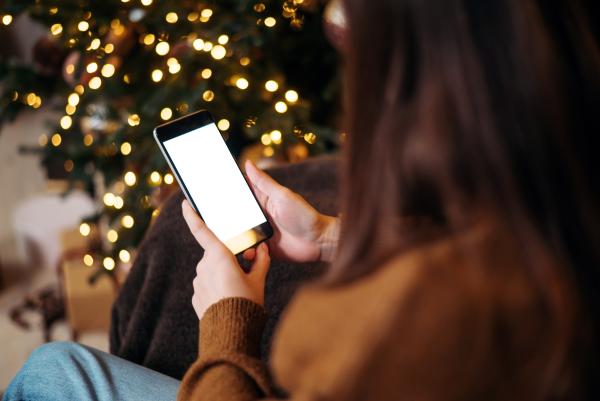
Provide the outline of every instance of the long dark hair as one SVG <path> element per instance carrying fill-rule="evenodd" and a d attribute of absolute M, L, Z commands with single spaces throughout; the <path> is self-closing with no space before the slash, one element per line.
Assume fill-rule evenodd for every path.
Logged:
<path fill-rule="evenodd" d="M 577 0 L 457 0 L 437 1 L 415 0 L 346 0 L 344 4 L 348 26 L 344 40 L 345 78 L 345 122 L 349 137 L 345 143 L 342 229 L 338 257 L 332 270 L 337 282 L 346 282 L 365 275 L 402 251 L 439 235 L 455 233 L 473 223 L 473 210 L 483 209 L 507 226 L 526 250 L 537 249 L 548 258 L 559 261 L 566 274 L 540 268 L 537 250 L 526 265 L 549 301 L 559 309 L 565 293 L 555 289 L 559 280 L 571 281 L 575 298 L 590 325 L 591 344 L 600 340 L 600 182 L 595 172 L 599 171 L 600 103 L 600 55 L 581 5 Z"/>

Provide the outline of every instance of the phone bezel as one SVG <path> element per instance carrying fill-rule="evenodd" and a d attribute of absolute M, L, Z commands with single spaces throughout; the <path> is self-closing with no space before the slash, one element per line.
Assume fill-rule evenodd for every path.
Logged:
<path fill-rule="evenodd" d="M 163 142 L 189 133 L 189 132 L 210 124 L 216 124 L 215 120 L 209 112 L 205 110 L 200 110 L 156 127 L 152 133 L 158 145 L 186 198 L 190 203 L 198 215 L 202 218 L 202 215 L 187 188 L 168 152 Z M 246 182 L 258 206 L 265 217 L 266 221 L 258 226 L 251 229 L 261 238 L 253 244 L 242 250 L 235 254 L 241 253 L 247 249 L 251 248 L 272 237 L 273 230 L 268 218 L 267 214 L 262 207 L 250 185 Z M 236 162 L 239 171 L 245 177 L 239 167 Z"/>

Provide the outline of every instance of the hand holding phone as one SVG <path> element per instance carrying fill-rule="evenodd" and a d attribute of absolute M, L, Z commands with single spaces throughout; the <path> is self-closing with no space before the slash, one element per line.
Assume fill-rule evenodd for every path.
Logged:
<path fill-rule="evenodd" d="M 238 167 L 212 117 L 207 111 L 200 111 L 157 127 L 154 131 L 154 136 L 161 150 L 190 204 L 220 241 L 222 241 L 233 254 L 237 254 L 264 241 L 272 236 L 273 230 L 260 206 Z"/>

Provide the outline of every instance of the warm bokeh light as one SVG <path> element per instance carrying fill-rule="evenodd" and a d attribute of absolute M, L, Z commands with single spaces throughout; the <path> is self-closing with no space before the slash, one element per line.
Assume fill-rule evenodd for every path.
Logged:
<path fill-rule="evenodd" d="M 230 127 L 230 122 L 226 119 L 222 119 L 218 121 L 217 126 L 220 130 L 225 131 L 229 129 Z"/>
<path fill-rule="evenodd" d="M 87 223 L 81 223 L 79 227 L 79 231 L 82 236 L 88 236 L 91 232 L 91 228 L 89 224 Z"/>
<path fill-rule="evenodd" d="M 266 26 L 270 28 L 275 26 L 277 22 L 275 18 L 271 17 L 267 17 L 264 21 L 265 26 Z"/>
<path fill-rule="evenodd" d="M 210 68 L 206 68 L 202 70 L 201 74 L 202 78 L 207 79 L 209 79 L 212 75 L 212 70 L 208 69 Z"/>
<path fill-rule="evenodd" d="M 173 183 L 174 182 L 174 178 L 172 174 L 168 173 L 164 175 L 164 182 L 169 185 Z"/>
<path fill-rule="evenodd" d="M 128 228 L 132 228 L 134 225 L 134 218 L 130 215 L 124 215 L 121 219 L 121 223 L 123 227 Z"/>
<path fill-rule="evenodd" d="M 130 261 L 131 257 L 130 253 L 127 250 L 123 249 L 119 252 L 119 258 L 122 262 L 127 263 Z"/>
<path fill-rule="evenodd" d="M 57 133 L 56 133 L 52 135 L 51 140 L 52 145 L 56 147 L 60 146 L 62 139 L 61 135 Z"/>
<path fill-rule="evenodd" d="M 60 125 L 63 129 L 67 130 L 67 129 L 71 128 L 72 124 L 72 119 L 70 116 L 66 115 L 67 116 L 63 116 L 60 120 Z"/>
<path fill-rule="evenodd" d="M 248 88 L 249 84 L 248 80 L 246 78 L 240 77 L 242 78 L 238 78 L 235 83 L 236 87 L 242 90 L 244 90 Z"/>
<path fill-rule="evenodd" d="M 94 261 L 93 257 L 89 254 L 85 254 L 83 258 L 83 261 L 85 265 L 89 267 L 93 265 Z"/>
<path fill-rule="evenodd" d="M 101 72 L 102 76 L 107 77 L 107 78 L 113 76 L 115 72 L 115 67 L 113 64 L 107 63 L 102 68 Z"/>
<path fill-rule="evenodd" d="M 153 171 L 150 175 L 150 182 L 154 184 L 160 184 L 162 180 L 162 178 L 159 172 L 155 171 Z"/>
<path fill-rule="evenodd" d="M 151 77 L 154 82 L 159 82 L 162 80 L 163 76 L 163 72 L 160 70 L 158 69 L 152 70 Z"/>
<path fill-rule="evenodd" d="M 162 55 L 163 56 L 169 53 L 170 47 L 169 43 L 162 41 L 164 42 L 159 42 L 156 46 L 155 50 L 158 55 Z"/>
<path fill-rule="evenodd" d="M 115 266 L 115 262 L 113 258 L 109 257 L 105 257 L 103 261 L 103 265 L 106 270 L 113 270 Z"/>
<path fill-rule="evenodd" d="M 161 119 L 166 121 L 167 120 L 171 119 L 173 115 L 172 109 L 167 107 L 161 110 L 160 115 Z"/>
<path fill-rule="evenodd" d="M 107 232 L 107 240 L 112 243 L 115 243 L 118 239 L 119 236 L 116 230 L 112 229 Z"/>
<path fill-rule="evenodd" d="M 98 69 L 98 64 L 95 62 L 90 62 L 86 67 L 86 71 L 89 73 L 95 73 Z"/>
<path fill-rule="evenodd" d="M 89 87 L 94 90 L 99 89 L 102 84 L 102 82 L 101 78 L 97 77 L 93 77 L 89 82 Z"/>
<path fill-rule="evenodd" d="M 224 58 L 226 54 L 226 48 L 221 45 L 217 45 L 211 48 L 211 55 L 214 59 L 219 60 Z"/>
<path fill-rule="evenodd" d="M 128 118 L 128 124 L 133 127 L 139 125 L 141 120 L 139 115 L 137 114 L 131 114 Z"/>
<path fill-rule="evenodd" d="M 179 18 L 176 12 L 170 12 L 166 14 L 165 19 L 167 22 L 173 24 L 177 22 Z"/>
<path fill-rule="evenodd" d="M 293 90 L 289 90 L 285 92 L 285 97 L 288 102 L 293 103 L 297 102 L 299 98 L 299 96 L 297 92 Z"/>
<path fill-rule="evenodd" d="M 124 176 L 124 181 L 126 185 L 131 186 L 135 185 L 137 181 L 137 178 L 134 172 L 130 171 L 128 171 Z"/>
<path fill-rule="evenodd" d="M 282 114 L 286 112 L 288 108 L 286 103 L 282 101 L 278 101 L 275 105 L 274 107 L 277 112 Z"/>
<path fill-rule="evenodd" d="M 277 130 L 273 130 L 270 134 L 271 141 L 276 144 L 280 144 L 282 141 L 282 135 L 281 131 Z"/>
<path fill-rule="evenodd" d="M 130 154 L 132 150 L 132 147 L 130 143 L 129 142 L 125 142 L 121 144 L 120 149 L 121 153 L 126 156 Z"/>
<path fill-rule="evenodd" d="M 268 80 L 265 84 L 265 89 L 270 92 L 274 92 L 278 90 L 279 86 L 279 85 L 276 81 L 272 80 Z"/>

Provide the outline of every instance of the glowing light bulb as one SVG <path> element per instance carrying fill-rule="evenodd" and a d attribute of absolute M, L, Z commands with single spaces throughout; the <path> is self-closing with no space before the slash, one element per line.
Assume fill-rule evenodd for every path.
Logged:
<path fill-rule="evenodd" d="M 314 144 L 315 143 L 317 138 L 315 134 L 311 132 L 307 132 L 303 137 L 306 142 L 310 144 Z"/>
<path fill-rule="evenodd" d="M 219 60 L 224 58 L 226 54 L 226 49 L 221 45 L 217 45 L 211 48 L 211 55 L 214 59 Z"/>
<path fill-rule="evenodd" d="M 153 2 L 153 0 L 141 0 L 141 4 L 145 6 L 148 6 L 152 4 Z"/>
<path fill-rule="evenodd" d="M 265 89 L 270 92 L 274 92 L 278 90 L 279 86 L 279 85 L 276 81 L 272 80 L 268 80 L 265 84 Z"/>
<path fill-rule="evenodd" d="M 52 135 L 51 140 L 52 145 L 56 147 L 60 146 L 62 139 L 61 135 L 57 133 L 56 133 Z"/>
<path fill-rule="evenodd" d="M 68 100 L 68 104 L 73 106 L 77 106 L 78 105 L 80 100 L 80 96 L 76 93 L 73 93 L 69 95 Z"/>
<path fill-rule="evenodd" d="M 229 40 L 229 36 L 225 34 L 219 36 L 217 42 L 222 45 L 223 45 L 227 44 Z"/>
<path fill-rule="evenodd" d="M 242 77 L 243 78 L 238 78 L 236 81 L 236 85 L 239 89 L 244 90 L 248 88 L 249 84 L 248 80 Z"/>
<path fill-rule="evenodd" d="M 218 121 L 217 126 L 220 130 L 225 131 L 229 129 L 230 127 L 230 122 L 226 119 L 222 119 Z"/>
<path fill-rule="evenodd" d="M 88 267 L 93 265 L 94 261 L 93 257 L 89 254 L 85 254 L 83 258 L 83 261 L 86 266 L 88 266 Z"/>
<path fill-rule="evenodd" d="M 204 69 L 203 69 L 201 73 L 202 78 L 207 79 L 209 79 L 212 75 L 212 71 L 208 68 Z"/>
<path fill-rule="evenodd" d="M 60 125 L 63 129 L 67 130 L 68 129 L 72 126 L 72 119 L 71 117 L 67 115 L 68 116 L 63 116 L 60 120 Z"/>
<path fill-rule="evenodd" d="M 212 50 L 213 46 L 213 44 L 209 41 L 205 41 L 203 46 L 203 50 L 206 52 L 208 52 Z"/>
<path fill-rule="evenodd" d="M 173 183 L 174 182 L 174 178 L 172 174 L 168 173 L 164 175 L 164 182 L 169 185 Z"/>
<path fill-rule="evenodd" d="M 90 146 L 92 145 L 94 140 L 93 135 L 89 134 L 85 134 L 83 138 L 83 142 L 85 146 Z"/>
<path fill-rule="evenodd" d="M 202 96 L 204 101 L 211 102 L 213 99 L 214 101 L 214 92 L 210 90 L 206 90 L 203 94 Z"/>
<path fill-rule="evenodd" d="M 277 130 L 273 130 L 270 134 L 270 137 L 273 143 L 278 144 L 280 144 L 282 141 L 282 135 L 281 131 Z"/>
<path fill-rule="evenodd" d="M 245 66 L 249 65 L 250 63 L 250 59 L 247 57 L 242 57 L 239 61 L 240 65 Z"/>
<path fill-rule="evenodd" d="M 116 230 L 112 229 L 107 232 L 107 238 L 109 242 L 113 243 L 117 241 L 119 236 Z"/>
<path fill-rule="evenodd" d="M 63 29 L 62 25 L 58 23 L 51 25 L 50 31 L 52 34 L 52 35 L 56 36 L 62 33 Z"/>
<path fill-rule="evenodd" d="M 89 23 L 86 21 L 80 21 L 78 24 L 78 30 L 82 32 L 84 32 L 88 30 L 89 28 Z"/>
<path fill-rule="evenodd" d="M 119 196 L 115 196 L 114 201 L 114 206 L 116 209 L 120 209 L 124 206 L 124 202 L 123 198 Z"/>
<path fill-rule="evenodd" d="M 133 127 L 139 125 L 141 120 L 139 115 L 137 114 L 131 114 L 128 118 L 128 124 Z"/>
<path fill-rule="evenodd" d="M 76 111 L 76 107 L 69 104 L 67 104 L 65 108 L 65 113 L 66 111 L 67 115 L 73 115 Z"/>
<path fill-rule="evenodd" d="M 100 39 L 96 38 L 94 39 L 93 39 L 89 46 L 88 50 L 96 50 L 100 47 L 101 43 Z"/>
<path fill-rule="evenodd" d="M 131 228 L 133 227 L 135 222 L 133 217 L 130 215 L 124 215 L 121 219 L 121 224 L 126 228 Z"/>
<path fill-rule="evenodd" d="M 102 75 L 107 78 L 113 76 L 115 72 L 115 66 L 112 64 L 108 63 L 103 66 L 101 72 Z"/>
<path fill-rule="evenodd" d="M 266 17 L 264 21 L 265 26 L 266 26 L 270 28 L 275 26 L 277 22 L 275 18 L 271 17 Z"/>
<path fill-rule="evenodd" d="M 299 98 L 299 96 L 297 92 L 293 90 L 289 90 L 285 93 L 285 97 L 288 102 L 293 103 L 297 102 Z"/>
<path fill-rule="evenodd" d="M 105 269 L 110 271 L 113 270 L 115 266 L 115 262 L 113 258 L 109 257 L 105 257 L 103 260 L 103 265 Z"/>
<path fill-rule="evenodd" d="M 277 112 L 281 114 L 285 113 L 286 112 L 288 108 L 286 103 L 282 101 L 278 101 L 275 105 L 274 107 Z"/>
<path fill-rule="evenodd" d="M 124 181 L 127 186 L 132 186 L 136 184 L 137 180 L 137 178 L 134 172 L 130 171 L 124 175 Z"/>
<path fill-rule="evenodd" d="M 169 50 L 170 50 L 170 46 L 168 42 L 160 42 L 156 45 L 155 50 L 158 55 L 164 55 L 168 54 Z"/>
<path fill-rule="evenodd" d="M 154 43 L 155 39 L 155 35 L 153 34 L 146 34 L 143 39 L 143 43 L 146 45 L 151 45 Z"/>
<path fill-rule="evenodd" d="M 2 21 L 3 25 L 7 26 L 11 24 L 13 20 L 13 19 L 12 15 L 8 14 L 7 14 L 2 17 Z"/>
<path fill-rule="evenodd" d="M 91 232 L 91 228 L 89 224 L 87 223 L 81 223 L 79 229 L 80 234 L 83 236 L 88 236 Z"/>
<path fill-rule="evenodd" d="M 173 64 L 168 67 L 169 73 L 173 74 L 177 74 L 181 69 L 181 65 L 178 63 L 174 63 L 176 64 Z"/>
<path fill-rule="evenodd" d="M 163 76 L 163 72 L 160 70 L 158 69 L 152 70 L 151 77 L 154 82 L 159 82 L 162 80 Z"/>
<path fill-rule="evenodd" d="M 166 14 L 165 19 L 167 22 L 173 24 L 177 22 L 179 17 L 178 17 L 177 13 L 173 12 L 170 12 Z"/>
<path fill-rule="evenodd" d="M 266 146 L 270 145 L 272 141 L 271 142 L 271 138 L 270 134 L 266 133 L 261 136 L 261 143 Z"/>
<path fill-rule="evenodd" d="M 89 82 L 89 84 L 88 84 L 91 89 L 95 90 L 100 88 L 102 84 L 102 82 L 101 78 L 97 77 L 93 77 Z"/>
<path fill-rule="evenodd" d="M 127 250 L 123 249 L 119 252 L 119 258 L 122 262 L 127 263 L 130 261 L 131 257 L 130 253 Z"/>
<path fill-rule="evenodd" d="M 171 109 L 167 107 L 162 109 L 160 114 L 161 118 L 162 119 L 166 121 L 172 118 L 173 113 Z"/>
<path fill-rule="evenodd" d="M 115 201 L 115 196 L 113 193 L 107 192 L 109 193 L 105 193 L 103 197 L 103 203 L 107 206 L 113 206 Z"/>
<path fill-rule="evenodd" d="M 199 38 L 197 39 L 195 39 L 192 43 L 193 48 L 198 51 L 199 51 L 203 50 L 204 46 L 204 40 L 203 40 Z"/>
<path fill-rule="evenodd" d="M 126 156 L 130 154 L 132 150 L 132 147 L 130 143 L 128 142 L 123 142 L 120 147 L 120 150 L 122 154 Z"/>
<path fill-rule="evenodd" d="M 160 184 L 162 179 L 160 173 L 156 172 L 158 171 L 153 171 L 150 175 L 150 179 L 151 183 L 156 184 Z"/>
<path fill-rule="evenodd" d="M 208 9 L 203 9 L 201 12 L 201 17 L 208 19 L 209 18 L 213 15 L 213 11 L 212 10 L 207 8 Z"/>
<path fill-rule="evenodd" d="M 113 52 L 114 50 L 114 45 L 111 43 L 107 43 L 104 49 L 104 50 L 106 54 L 109 54 Z"/>
<path fill-rule="evenodd" d="M 86 71 L 89 73 L 95 73 L 98 69 L 98 64 L 95 62 L 90 62 L 86 67 Z"/>

